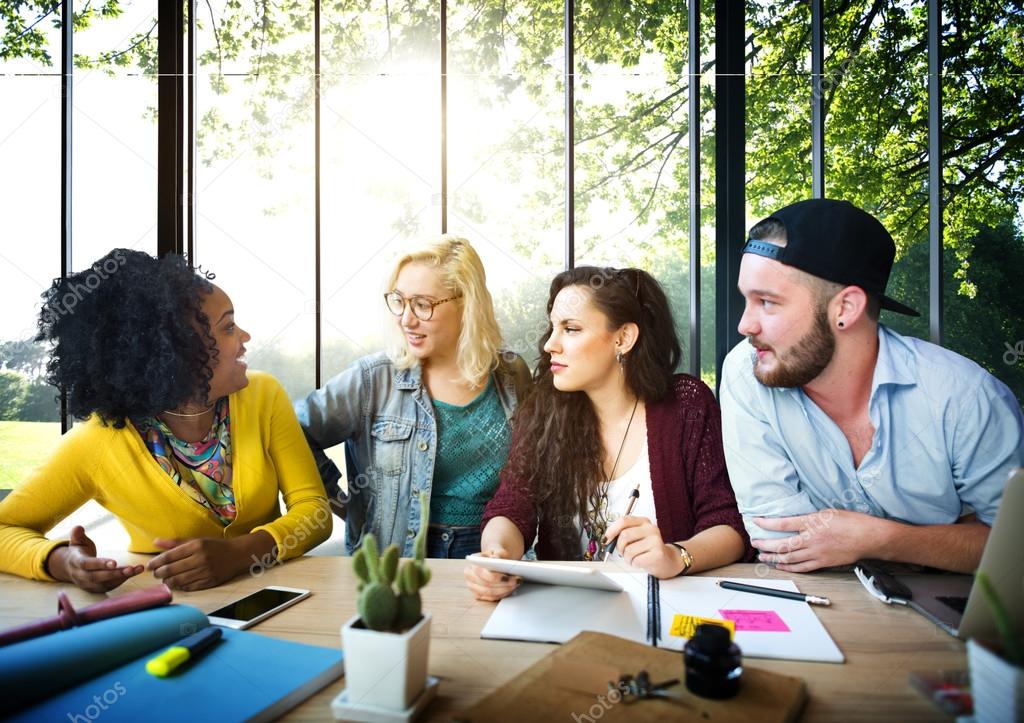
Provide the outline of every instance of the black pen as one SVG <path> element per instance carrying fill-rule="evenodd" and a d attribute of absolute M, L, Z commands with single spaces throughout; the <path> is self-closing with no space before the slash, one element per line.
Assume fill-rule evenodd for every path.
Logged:
<path fill-rule="evenodd" d="M 660 586 L 659 579 L 649 574 L 648 605 L 649 609 L 648 613 L 651 643 L 656 648 L 661 637 L 660 626 Z"/>
<path fill-rule="evenodd" d="M 630 515 L 639 496 L 639 490 L 640 484 L 638 482 L 630 494 L 630 499 L 624 517 Z M 618 537 L 617 535 L 607 549 L 603 560 L 606 562 L 614 551 L 617 543 Z"/>
<path fill-rule="evenodd" d="M 825 597 L 771 588 L 755 586 L 726 580 L 720 580 L 717 584 L 723 588 L 737 591 L 789 599 L 802 601 L 811 604 L 827 606 L 831 605 L 829 598 Z"/>

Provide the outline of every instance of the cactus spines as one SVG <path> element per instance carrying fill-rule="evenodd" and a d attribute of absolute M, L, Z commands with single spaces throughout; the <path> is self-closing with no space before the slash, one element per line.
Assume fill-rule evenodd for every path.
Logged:
<path fill-rule="evenodd" d="M 424 564 L 429 516 L 429 505 L 425 496 L 420 495 L 420 527 L 414 545 L 414 558 L 403 562 L 399 568 L 399 547 L 391 545 L 379 554 L 376 538 L 372 533 L 366 535 L 360 548 L 353 556 L 353 568 L 359 581 L 357 585 L 357 609 L 365 627 L 380 631 L 401 632 L 416 624 L 422 616 L 422 605 L 420 591 L 430 579 L 430 573 Z M 391 586 L 397 582 L 397 591 Z"/>

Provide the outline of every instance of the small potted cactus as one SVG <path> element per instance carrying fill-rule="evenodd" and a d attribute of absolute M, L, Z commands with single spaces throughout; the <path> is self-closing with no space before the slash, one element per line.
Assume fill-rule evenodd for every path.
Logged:
<path fill-rule="evenodd" d="M 393 544 L 379 554 L 375 535 L 367 534 L 360 548 L 353 556 L 353 567 L 358 579 L 357 614 L 342 627 L 341 634 L 345 658 L 347 699 L 351 704 L 401 710 L 409 708 L 424 690 L 427 678 L 431 615 L 422 613 L 420 590 L 430 580 L 430 572 L 424 564 L 429 511 L 425 496 L 421 496 L 421 521 L 414 547 L 414 558 L 399 565 L 399 548 Z"/>

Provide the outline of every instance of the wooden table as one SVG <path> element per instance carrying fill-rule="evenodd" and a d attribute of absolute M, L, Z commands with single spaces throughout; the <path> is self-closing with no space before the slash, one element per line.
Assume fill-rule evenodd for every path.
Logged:
<path fill-rule="evenodd" d="M 803 717 L 805 721 L 910 720 L 949 720 L 908 685 L 908 670 L 966 670 L 964 645 L 912 611 L 901 607 L 888 607 L 870 597 L 851 573 L 787 574 L 768 569 L 768 578 L 795 580 L 799 588 L 830 596 L 834 606 L 815 611 L 848 660 L 844 664 L 810 663 L 757 659 L 746 660 L 747 665 L 804 678 L 811 697 Z M 494 605 L 474 600 L 462 581 L 462 561 L 430 560 L 433 578 L 424 592 L 424 609 L 433 614 L 429 672 L 442 678 L 439 696 L 429 707 L 427 720 L 445 720 L 524 670 L 555 647 L 543 644 L 483 640 L 478 636 Z M 196 606 L 206 612 L 269 584 L 312 589 L 312 597 L 252 628 L 261 634 L 327 647 L 340 647 L 340 626 L 355 613 L 354 578 L 349 557 L 305 557 L 268 570 L 258 577 L 244 576 L 218 588 L 194 593 L 175 592 L 175 602 Z M 0 573 L 0 629 L 56 612 L 57 584 L 33 582 Z M 295 721 L 332 720 L 328 702 L 344 687 L 340 679 L 292 711 L 287 718 Z M 715 575 L 757 578 L 753 565 L 734 565 L 715 571 Z M 63 585 L 76 606 L 95 602 L 103 597 Z M 123 590 L 150 585 L 155 580 L 146 572 L 126 584 Z M 145 556 L 120 553 L 113 556 L 124 564 L 145 561 Z"/>

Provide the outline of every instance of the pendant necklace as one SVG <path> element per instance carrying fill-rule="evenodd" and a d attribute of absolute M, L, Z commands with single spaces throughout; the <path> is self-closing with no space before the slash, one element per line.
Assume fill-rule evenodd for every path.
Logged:
<path fill-rule="evenodd" d="M 598 505 L 598 509 L 594 510 L 594 522 L 586 522 L 585 527 L 588 539 L 588 546 L 583 558 L 588 561 L 599 559 L 598 554 L 604 547 L 603 538 L 607 528 L 607 522 L 606 518 L 608 493 L 609 488 L 612 481 L 628 435 L 639 401 L 637 397 L 631 413 L 616 456 L 613 462 L 613 466 L 604 483 Z M 596 523 L 600 519 L 600 524 Z"/>

